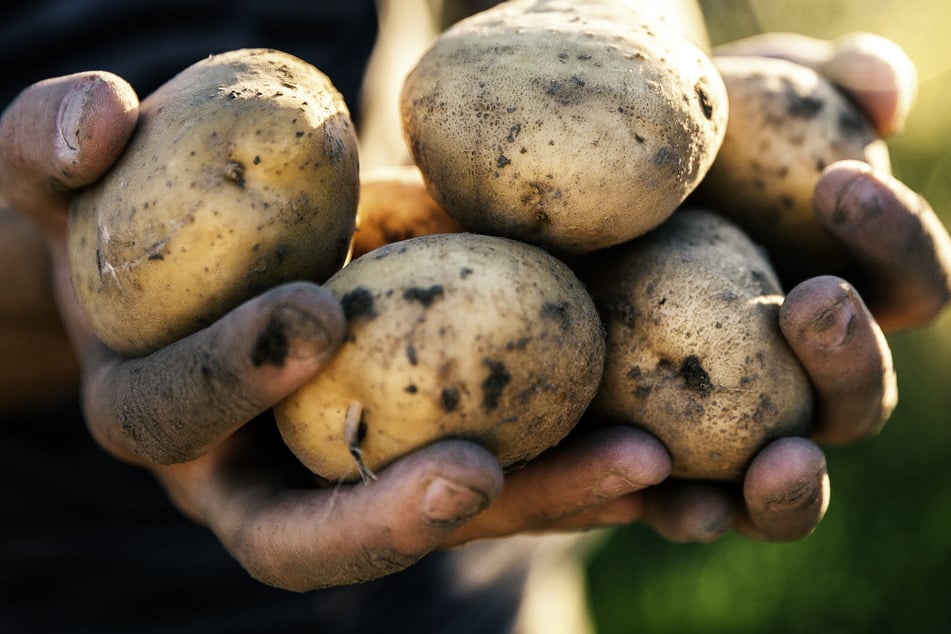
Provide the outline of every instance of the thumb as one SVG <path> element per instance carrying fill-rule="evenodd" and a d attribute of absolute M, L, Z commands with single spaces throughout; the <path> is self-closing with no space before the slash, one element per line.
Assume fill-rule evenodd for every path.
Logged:
<path fill-rule="evenodd" d="M 138 112 L 138 98 L 130 85 L 118 76 L 104 72 L 84 72 L 42 81 L 25 88 L 5 110 L 0 121 L 0 197 L 49 231 L 61 232 L 65 227 L 69 191 L 95 181 L 112 165 L 125 146 L 135 126 Z"/>

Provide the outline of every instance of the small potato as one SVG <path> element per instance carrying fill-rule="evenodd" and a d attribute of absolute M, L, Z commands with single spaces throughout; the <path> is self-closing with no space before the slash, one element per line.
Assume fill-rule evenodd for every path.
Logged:
<path fill-rule="evenodd" d="M 428 192 L 418 168 L 414 166 L 391 166 L 371 169 L 361 174 L 359 203 L 357 211 L 357 225 L 353 243 L 352 256 L 356 258 L 374 249 L 389 243 L 423 235 L 464 231 L 464 227 L 456 220 L 447 214 Z"/>
<path fill-rule="evenodd" d="M 565 254 L 584 253 L 631 239 L 658 225 L 692 192 L 711 164 L 726 131 L 727 107 L 725 88 L 711 61 L 701 49 L 669 26 L 649 3 L 596 0 L 582 3 L 559 0 L 511 0 L 464 20 L 445 30 L 406 78 L 401 98 L 403 134 L 433 194 L 447 212 L 472 231 L 515 238 Z"/>
<path fill-rule="evenodd" d="M 122 157 L 101 181 L 77 196 L 70 217 L 68 244 L 72 280 L 78 298 L 95 333 L 112 348 L 127 355 L 144 355 L 206 326 L 244 300 L 282 282 L 298 279 L 324 280 L 341 267 L 347 255 L 355 221 L 359 176 L 356 136 L 345 103 L 328 78 L 311 65 L 283 52 L 261 49 L 243 49 L 209 57 L 186 69 L 141 102 L 139 125 Z"/>
<path fill-rule="evenodd" d="M 806 434 L 813 411 L 810 382 L 779 331 L 778 313 L 783 297 L 774 272 L 760 250 L 735 225 L 709 212 L 680 210 L 656 231 L 626 244 L 593 255 L 582 278 L 587 281 L 608 330 L 604 378 L 592 406 L 593 414 L 636 425 L 657 436 L 671 453 L 675 477 L 723 480 L 738 480 L 755 454 L 768 442 L 779 437 Z"/>
<path fill-rule="evenodd" d="M 780 59 L 753 57 L 715 57 L 715 62 L 727 86 L 730 102 L 730 117 L 725 139 L 712 168 L 698 189 L 697 203 L 716 210 L 740 225 L 751 237 L 766 247 L 781 277 L 787 286 L 817 274 L 845 274 L 848 255 L 816 220 L 812 205 L 813 191 L 823 169 L 834 161 L 845 159 L 862 160 L 883 171 L 890 171 L 888 149 L 864 115 L 834 86 L 811 69 Z"/>
<path fill-rule="evenodd" d="M 274 409 L 278 425 L 287 445 L 312 472 L 331 480 L 365 478 L 406 453 L 443 437 L 458 437 L 476 441 L 494 453 L 504 468 L 515 469 L 562 439 L 573 428 L 594 395 L 602 372 L 604 344 L 600 320 L 590 297 L 569 267 L 540 249 L 509 239 L 465 233 L 451 233 L 418 237 L 384 246 L 355 260 L 327 281 L 326 286 L 342 301 L 349 325 L 343 346 L 325 370 Z"/>

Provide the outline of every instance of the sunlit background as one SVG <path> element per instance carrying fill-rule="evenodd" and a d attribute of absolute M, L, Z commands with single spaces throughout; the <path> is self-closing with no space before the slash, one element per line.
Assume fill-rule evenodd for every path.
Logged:
<path fill-rule="evenodd" d="M 591 609 L 600 634 L 643 632 L 684 633 L 924 633 L 951 632 L 951 595 L 946 584 L 951 563 L 951 311 L 926 328 L 889 336 L 899 376 L 900 404 L 885 430 L 878 437 L 848 448 L 827 448 L 833 495 L 827 516 L 811 537 L 792 544 L 764 544 L 729 535 L 711 545 L 668 544 L 640 526 L 616 530 L 589 563 L 588 580 Z M 946 0 L 795 0 L 704 0 L 714 45 L 763 31 L 791 31 L 830 39 L 857 30 L 877 32 L 895 41 L 907 51 L 919 69 L 921 82 L 918 103 L 904 133 L 890 141 L 895 174 L 926 197 L 950 227 L 951 211 L 951 4 Z"/>

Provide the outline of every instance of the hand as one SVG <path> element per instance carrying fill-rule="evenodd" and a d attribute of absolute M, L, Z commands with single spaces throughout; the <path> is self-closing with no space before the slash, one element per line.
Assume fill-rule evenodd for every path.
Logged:
<path fill-rule="evenodd" d="M 166 487 L 175 503 L 192 518 L 210 527 L 249 572 L 268 584 L 298 590 L 355 582 L 396 572 L 433 549 L 462 522 L 484 508 L 501 487 L 503 477 L 496 460 L 476 445 L 455 441 L 430 446 L 393 466 L 373 485 L 316 487 L 276 438 L 267 414 L 272 405 L 321 370 L 342 340 L 345 324 L 340 306 L 329 292 L 314 284 L 298 283 L 278 287 L 242 305 L 208 328 L 143 358 L 124 358 L 109 350 L 89 332 L 73 296 L 66 265 L 65 242 L 70 192 L 98 179 L 115 161 L 136 125 L 137 99 L 131 88 L 119 78 L 103 73 L 83 73 L 39 83 L 26 89 L 0 118 L 0 197 L 44 230 L 58 309 L 82 368 L 81 387 L 87 425 L 98 442 L 115 456 L 149 469 Z M 4 277 L 20 274 L 21 261 L 4 259 Z M 262 364 L 254 350 L 263 345 L 273 345 Z M 48 303 L 52 289 L 34 294 Z M 34 241 L 33 255 L 43 260 Z"/>
<path fill-rule="evenodd" d="M 883 427 L 898 399 L 890 352 L 882 332 L 925 325 L 945 309 L 951 296 L 951 238 L 926 201 L 889 175 L 873 172 L 865 163 L 844 160 L 826 167 L 814 192 L 814 206 L 818 219 L 853 255 L 857 270 L 855 282 L 869 302 L 869 309 L 854 287 L 840 278 L 822 277 L 807 280 L 789 291 L 781 313 L 781 329 L 810 376 L 816 391 L 818 407 L 811 439 L 784 439 L 767 446 L 751 464 L 740 493 L 714 484 L 669 481 L 649 491 L 644 516 L 663 536 L 680 541 L 707 541 L 733 527 L 744 535 L 767 540 L 801 539 L 815 528 L 828 506 L 829 488 L 825 459 L 816 442 L 830 444 L 851 443 L 873 435 Z M 883 136 L 902 129 L 915 98 L 917 75 L 909 59 L 892 43 L 870 34 L 852 34 L 833 43 L 791 34 L 766 34 L 716 48 L 715 54 L 779 56 L 814 68 L 848 92 Z"/>
<path fill-rule="evenodd" d="M 447 543 L 456 544 L 487 536 L 502 536 L 526 531 L 575 530 L 643 521 L 669 541 L 712 541 L 731 529 L 758 539 L 774 541 L 799 539 L 813 531 L 825 512 L 830 498 L 825 456 L 813 440 L 802 438 L 779 439 L 762 450 L 750 465 L 742 485 L 668 479 L 671 459 L 661 443 L 647 433 L 628 427 L 581 428 L 565 442 L 506 479 L 502 492 L 487 510 L 459 528 Z M 813 438 L 825 442 L 850 442 L 873 434 L 881 428 L 895 404 L 895 381 L 890 354 L 880 329 L 853 287 L 835 277 L 809 279 L 791 292 L 781 310 L 781 329 L 815 385 L 818 405 Z"/>
<path fill-rule="evenodd" d="M 878 173 L 858 161 L 840 161 L 825 168 L 814 191 L 814 206 L 819 222 L 853 255 L 856 271 L 852 281 L 865 297 L 877 321 L 886 331 L 925 325 L 943 310 L 951 297 L 951 238 L 926 201 L 888 174 Z M 917 73 L 913 63 L 897 44 L 874 34 L 858 32 L 830 41 L 789 33 L 766 33 L 719 46 L 714 51 L 715 55 L 778 57 L 810 67 L 846 92 L 883 137 L 901 131 L 917 97 Z"/>
<path fill-rule="evenodd" d="M 853 253 L 859 269 L 857 282 L 870 303 L 871 312 L 854 286 L 836 277 L 813 277 L 789 291 L 781 313 L 781 330 L 811 378 L 817 397 L 817 415 L 810 438 L 781 439 L 764 448 L 751 464 L 741 487 L 666 479 L 670 466 L 666 452 L 655 438 L 631 428 L 608 428 L 575 437 L 507 479 L 502 492 L 488 510 L 463 526 L 449 540 L 454 544 L 487 535 L 504 535 L 526 530 L 565 530 L 642 521 L 672 541 L 711 541 L 732 528 L 750 537 L 771 541 L 800 539 L 815 529 L 828 507 L 830 490 L 825 457 L 817 443 L 844 444 L 870 437 L 882 429 L 898 399 L 890 351 L 882 331 L 925 325 L 945 308 L 951 296 L 951 238 L 926 202 L 890 175 L 874 173 L 864 164 L 847 160 L 829 165 L 819 180 L 813 200 L 818 219 Z M 769 34 L 718 48 L 719 54 L 776 56 L 807 64 L 848 90 L 882 135 L 900 131 L 914 101 L 917 86 L 914 66 L 894 44 L 867 34 L 854 34 L 833 43 L 787 34 Z"/>

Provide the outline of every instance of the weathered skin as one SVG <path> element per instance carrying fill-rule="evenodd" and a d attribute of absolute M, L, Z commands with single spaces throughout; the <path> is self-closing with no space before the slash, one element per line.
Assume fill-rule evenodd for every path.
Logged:
<path fill-rule="evenodd" d="M 513 0 L 464 20 L 443 33 L 406 79 L 401 102 L 403 130 L 414 158 L 435 197 L 450 214 L 474 231 L 511 237 L 567 253 L 581 253 L 623 242 L 660 224 L 696 186 L 709 167 L 726 131 L 727 99 L 722 81 L 705 53 L 649 10 L 638 10 L 638 3 Z"/>
<path fill-rule="evenodd" d="M 890 172 L 888 149 L 864 114 L 828 81 L 809 68 L 781 59 L 749 57 L 716 57 L 716 63 L 726 83 L 730 99 L 730 121 L 720 153 L 698 191 L 698 200 L 738 223 L 753 239 L 765 245 L 786 285 L 819 274 L 846 274 L 847 253 L 818 222 L 811 201 L 823 169 L 841 159 L 861 160 L 884 172 Z"/>
<path fill-rule="evenodd" d="M 591 298 L 569 268 L 540 249 L 508 239 L 464 233 L 425 236 L 387 245 L 356 259 L 325 283 L 343 304 L 349 322 L 344 344 L 324 371 L 274 409 L 285 442 L 311 471 L 331 480 L 356 478 L 360 471 L 350 449 L 357 449 L 364 466 L 373 473 L 394 459 L 440 438 L 455 436 L 476 441 L 492 452 L 504 467 L 517 468 L 563 438 L 577 422 L 594 394 L 602 371 L 604 344 L 600 321 Z"/>
<path fill-rule="evenodd" d="M 141 103 L 138 128 L 121 158 L 99 183 L 76 197 L 69 222 L 69 251 L 73 285 L 91 326 L 104 343 L 124 354 L 139 355 L 151 352 L 207 325 L 244 300 L 282 282 L 298 279 L 325 280 L 344 263 L 354 225 L 358 191 L 357 141 L 346 105 L 327 77 L 303 61 L 275 50 L 240 50 L 208 58 L 184 70 Z"/>
<path fill-rule="evenodd" d="M 739 480 L 757 451 L 779 437 L 805 434 L 812 415 L 812 397 L 807 377 L 779 330 L 778 313 L 783 297 L 773 270 L 756 246 L 731 223 L 709 212 L 677 211 L 668 222 L 651 234 L 594 256 L 585 275 L 608 330 L 604 378 L 591 410 L 607 418 L 637 425 L 657 436 L 671 452 L 674 477 L 726 480 Z"/>

